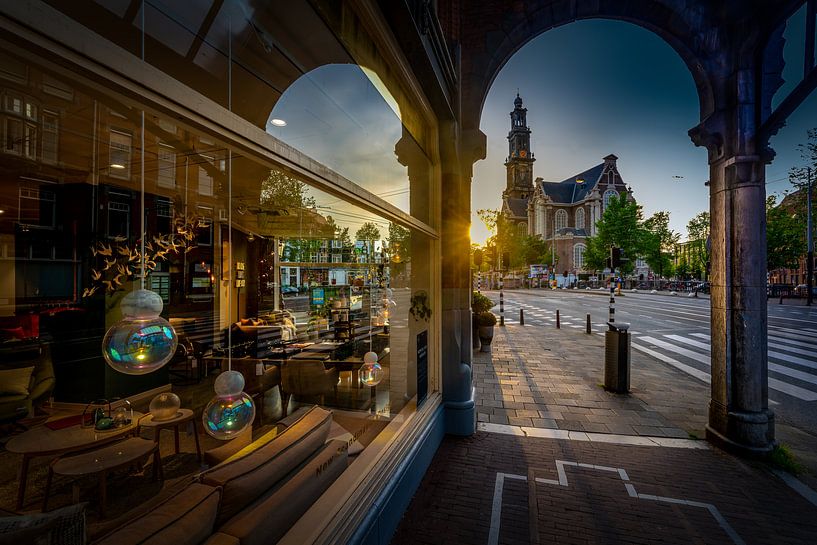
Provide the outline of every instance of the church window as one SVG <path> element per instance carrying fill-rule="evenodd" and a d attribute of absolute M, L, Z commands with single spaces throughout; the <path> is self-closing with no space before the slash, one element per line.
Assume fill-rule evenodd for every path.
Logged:
<path fill-rule="evenodd" d="M 617 196 L 618 195 L 617 191 L 616 191 L 612 189 L 605 191 L 605 192 L 603 196 L 603 208 L 606 210 L 609 204 L 610 199 Z"/>
<path fill-rule="evenodd" d="M 576 229 L 585 229 L 585 212 L 583 208 L 578 208 L 575 213 L 575 225 Z"/>
<path fill-rule="evenodd" d="M 584 257 L 586 249 L 586 245 L 580 243 L 574 245 L 573 252 L 573 264 L 575 269 L 580 270 L 584 269 Z"/>
<path fill-rule="evenodd" d="M 556 232 L 567 227 L 567 211 L 561 209 L 556 212 L 555 219 L 555 226 Z"/>
<path fill-rule="evenodd" d="M 517 227 L 519 234 L 523 235 L 527 234 L 527 225 L 523 222 L 519 222 L 521 223 L 518 223 Z"/>

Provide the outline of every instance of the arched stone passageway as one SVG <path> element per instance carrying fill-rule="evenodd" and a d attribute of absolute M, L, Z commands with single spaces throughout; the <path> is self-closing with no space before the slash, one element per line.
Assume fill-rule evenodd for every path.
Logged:
<path fill-rule="evenodd" d="M 648 29 L 666 41 L 682 58 L 695 81 L 699 98 L 701 123 L 688 131 L 693 143 L 708 150 L 712 249 L 711 254 L 711 278 L 712 382 L 707 433 L 710 439 L 743 452 L 766 452 L 774 446 L 774 416 L 768 407 L 766 287 L 766 261 L 765 236 L 765 166 L 775 155 L 768 147 L 768 133 L 759 131 L 770 109 L 771 98 L 778 85 L 773 73 L 782 66 L 768 61 L 782 57 L 780 40 L 771 39 L 784 21 L 802 4 L 802 0 L 746 7 L 741 2 L 714 3 L 703 1 L 639 1 L 633 2 L 577 1 L 521 2 L 510 0 L 482 3 L 439 0 L 438 6 L 441 22 L 461 55 L 461 161 L 464 179 L 471 179 L 471 164 L 485 156 L 485 136 L 478 130 L 482 105 L 497 73 L 512 55 L 534 37 L 550 29 L 581 19 L 599 18 L 623 20 Z"/>

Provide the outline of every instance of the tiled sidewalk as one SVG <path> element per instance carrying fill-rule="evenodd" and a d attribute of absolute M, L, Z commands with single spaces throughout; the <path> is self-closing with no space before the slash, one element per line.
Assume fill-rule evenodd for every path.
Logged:
<path fill-rule="evenodd" d="M 632 353 L 631 396 L 613 395 L 602 390 L 604 337 L 564 329 L 511 325 L 496 329 L 492 354 L 475 354 L 474 368 L 479 431 L 470 438 L 446 437 L 391 542 L 395 544 L 545 544 L 633 543 L 710 544 L 817 544 L 817 505 L 804 498 L 761 463 L 736 458 L 689 437 L 703 437 L 709 386 L 636 351 Z"/>
<path fill-rule="evenodd" d="M 602 389 L 604 357 L 604 337 L 565 329 L 558 330 L 554 327 L 510 325 L 496 328 L 491 353 L 476 352 L 473 365 L 478 421 L 530 427 L 619 434 L 685 438 L 704 436 L 709 389 L 707 385 L 636 351 L 632 351 L 631 395 L 625 396 L 608 393 Z"/>

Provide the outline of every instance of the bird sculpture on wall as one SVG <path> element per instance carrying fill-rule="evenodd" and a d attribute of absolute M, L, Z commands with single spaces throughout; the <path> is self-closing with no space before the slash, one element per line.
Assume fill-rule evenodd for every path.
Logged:
<path fill-rule="evenodd" d="M 142 274 L 142 261 L 146 274 L 158 268 L 158 263 L 189 252 L 196 248 L 197 229 L 211 226 L 212 220 L 202 216 L 177 213 L 173 225 L 173 233 L 153 236 L 144 243 L 144 257 L 142 253 L 142 240 L 137 240 L 132 244 L 128 244 L 126 236 L 116 236 L 111 238 L 115 245 L 101 241 L 96 242 L 90 246 L 91 255 L 98 261 L 95 267 L 89 267 L 91 286 L 83 290 L 82 297 L 86 298 L 101 292 L 113 292 L 121 288 L 130 280 Z"/>

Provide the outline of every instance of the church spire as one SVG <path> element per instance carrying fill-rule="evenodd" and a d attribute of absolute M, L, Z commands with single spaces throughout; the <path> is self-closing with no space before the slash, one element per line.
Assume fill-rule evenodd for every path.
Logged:
<path fill-rule="evenodd" d="M 530 135 L 531 131 L 527 125 L 526 118 L 527 109 L 523 107 L 523 101 L 518 92 L 514 101 L 514 110 L 510 112 L 511 126 L 508 136 L 509 146 L 509 153 L 505 164 L 507 171 L 507 183 L 504 195 L 510 198 L 525 199 L 529 197 L 533 191 L 532 164 L 535 161 L 530 149 Z"/>

